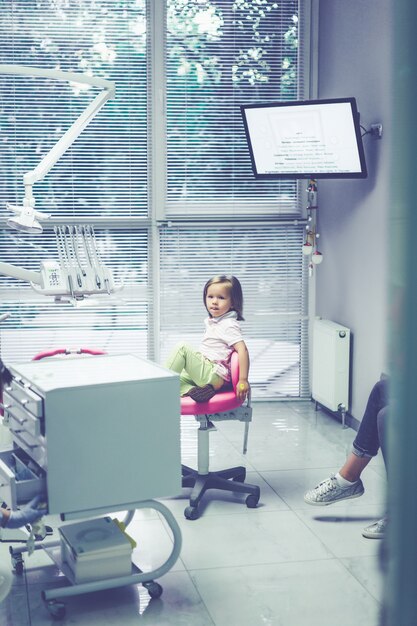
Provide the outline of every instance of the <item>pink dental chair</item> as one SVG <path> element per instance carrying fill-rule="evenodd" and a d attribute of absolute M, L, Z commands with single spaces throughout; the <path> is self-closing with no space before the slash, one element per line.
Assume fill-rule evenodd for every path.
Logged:
<path fill-rule="evenodd" d="M 193 415 L 200 424 L 198 431 L 198 470 L 193 469 L 187 466 L 182 465 L 182 487 L 192 487 L 189 504 L 184 511 L 185 517 L 190 520 L 196 520 L 199 516 L 198 506 L 205 492 L 209 489 L 217 489 L 248 494 L 245 501 L 248 508 L 255 508 L 259 502 L 260 494 L 260 487 L 245 483 L 246 469 L 243 465 L 219 471 L 209 471 L 209 433 L 216 430 L 213 422 L 217 420 L 237 420 L 245 423 L 243 453 L 246 453 L 249 423 L 252 416 L 249 393 L 245 406 L 238 398 L 236 394 L 236 388 L 239 378 L 238 354 L 233 351 L 231 361 L 232 389 L 225 391 L 220 391 L 206 403 L 198 403 L 187 396 L 181 397 L 181 415 Z"/>

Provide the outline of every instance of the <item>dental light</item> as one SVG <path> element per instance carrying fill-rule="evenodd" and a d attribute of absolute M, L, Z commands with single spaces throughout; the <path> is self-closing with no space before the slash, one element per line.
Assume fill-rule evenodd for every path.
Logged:
<path fill-rule="evenodd" d="M 8 74 L 22 76 L 48 78 L 54 80 L 72 83 L 84 84 L 100 88 L 100 92 L 46 155 L 41 160 L 39 164 L 32 170 L 23 175 L 24 191 L 23 206 L 15 206 L 8 203 L 6 207 L 15 214 L 8 220 L 8 225 L 19 230 L 37 233 L 42 231 L 42 227 L 39 221 L 47 219 L 51 216 L 34 210 L 35 200 L 32 191 L 33 185 L 43 179 L 108 100 L 115 95 L 115 87 L 113 83 L 104 79 L 77 73 L 58 70 L 51 70 L 18 65 L 8 65 L 2 64 L 0 68 L 0 74 Z"/>
<path fill-rule="evenodd" d="M 59 258 L 59 261 L 42 261 L 39 273 L 9 264 L 0 262 L 0 274 L 30 282 L 33 289 L 44 295 L 54 296 L 58 300 L 62 297 L 69 297 L 76 301 L 93 294 L 110 294 L 121 289 L 123 285 L 115 286 L 110 270 L 101 262 L 93 228 L 89 226 L 62 226 L 54 228 Z M 35 68 L 17 65 L 0 65 L 0 74 L 47 78 L 64 82 L 84 84 L 100 88 L 100 92 L 34 169 L 23 175 L 24 191 L 23 206 L 18 206 L 7 203 L 6 207 L 14 214 L 7 221 L 8 226 L 31 233 L 42 233 L 40 221 L 49 219 L 51 215 L 34 210 L 35 200 L 32 190 L 33 185 L 43 179 L 104 105 L 108 99 L 114 96 L 115 88 L 113 83 L 104 79 L 71 72 Z"/>
<path fill-rule="evenodd" d="M 40 212 L 25 204 L 26 200 L 26 196 L 24 199 L 24 206 L 22 207 L 6 203 L 6 208 L 16 214 L 7 220 L 7 225 L 17 230 L 32 233 L 39 233 L 43 230 L 41 225 L 38 220 L 49 219 L 52 215 Z"/>

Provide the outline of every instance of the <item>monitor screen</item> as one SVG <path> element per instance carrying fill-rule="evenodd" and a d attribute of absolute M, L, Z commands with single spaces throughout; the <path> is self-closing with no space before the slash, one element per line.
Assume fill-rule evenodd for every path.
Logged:
<path fill-rule="evenodd" d="M 241 109 L 253 170 L 256 178 L 265 179 L 290 178 L 365 178 L 367 173 L 359 121 L 355 98 L 338 99 L 316 100 L 242 105 Z"/>

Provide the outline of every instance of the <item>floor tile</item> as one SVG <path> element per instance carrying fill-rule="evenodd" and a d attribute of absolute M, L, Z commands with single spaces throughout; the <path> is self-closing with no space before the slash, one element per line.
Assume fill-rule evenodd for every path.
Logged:
<path fill-rule="evenodd" d="M 240 514 L 211 517 L 203 517 L 190 524 L 188 520 L 181 521 L 180 525 L 183 533 L 183 546 L 181 556 L 187 570 L 194 569 L 221 567 L 288 561 L 295 561 L 331 558 L 331 554 L 322 543 L 292 511 L 266 512 L 252 508 L 245 516 Z"/>
<path fill-rule="evenodd" d="M 368 626 L 378 626 L 379 604 L 350 573 L 335 560 L 299 563 L 281 563 L 215 570 L 193 571 L 192 576 L 208 610 L 217 626 L 230 626 L 235 624 L 242 626 L 352 626 L 359 622 Z"/>
<path fill-rule="evenodd" d="M 324 545 L 331 551 L 333 555 L 339 558 L 363 556 L 377 556 L 380 541 L 364 538 L 361 533 L 363 528 L 381 517 L 381 510 L 379 506 L 373 505 L 354 506 L 348 501 L 339 504 L 337 509 L 328 507 L 310 507 L 314 510 L 303 510 L 297 511 L 297 515 Z"/>
<path fill-rule="evenodd" d="M 355 578 L 361 583 L 374 598 L 378 600 L 382 597 L 383 591 L 383 573 L 381 567 L 379 556 L 380 541 L 378 540 L 377 550 L 378 556 L 343 558 L 341 561 Z"/>
<path fill-rule="evenodd" d="M 306 401 L 258 402 L 253 404 L 253 421 L 250 426 L 248 454 L 242 455 L 243 424 L 235 422 L 216 422 L 217 430 L 210 435 L 210 458 L 211 470 L 243 464 L 247 469 L 247 481 L 260 486 L 261 498 L 257 509 L 247 509 L 244 495 L 216 490 L 205 494 L 200 509 L 201 517 L 193 521 L 183 518 L 189 490 L 184 489 L 178 497 L 161 500 L 177 520 L 182 532 L 182 551 L 174 567 L 157 581 L 164 587 L 162 597 L 153 600 L 141 584 L 65 598 L 67 617 L 62 623 L 74 626 L 132 626 L 140 623 L 157 626 L 351 626 L 360 621 L 367 626 L 377 626 L 383 579 L 378 557 L 381 541 L 365 539 L 360 535 L 364 527 L 382 516 L 385 506 L 386 474 L 382 455 L 377 455 L 362 474 L 366 492 L 362 497 L 325 507 L 312 507 L 304 502 L 303 493 L 340 468 L 350 450 L 356 432 L 342 425 L 324 410 L 316 411 L 314 403 Z M 14 576 L 11 594 L 0 606 L 0 626 L 50 626 L 55 623 L 44 605 L 41 595 L 42 589 L 68 587 L 67 580 L 42 549 L 26 559 L 22 576 Z M 163 564 L 172 550 L 172 534 L 163 516 L 155 509 L 139 509 L 126 530 L 138 543 L 132 558 L 142 570 L 149 571 Z M 192 415 L 181 419 L 183 462 L 196 468 L 198 425 Z M 56 515 L 46 519 L 54 529 L 54 538 L 60 538 L 56 528 L 63 523 Z M 0 558 L 7 563 L 9 543 L 0 545 Z M 19 530 L 5 533 L 9 537 L 25 539 L 25 534 Z M 122 520 L 125 512 L 110 514 Z"/>
<path fill-rule="evenodd" d="M 151 600 L 145 587 L 133 585 L 69 597 L 64 600 L 67 618 L 62 624 L 70 624 L 75 626 L 132 626 L 139 623 L 163 626 L 213 626 L 213 622 L 188 573 L 183 572 L 174 572 L 162 577 L 159 581 L 163 588 L 162 597 Z M 60 623 L 53 620 L 41 597 L 41 591 L 51 586 L 31 585 L 27 596 L 21 587 L 7 598 L 0 616 L 8 621 L 2 621 L 2 626 L 42 626 Z"/>

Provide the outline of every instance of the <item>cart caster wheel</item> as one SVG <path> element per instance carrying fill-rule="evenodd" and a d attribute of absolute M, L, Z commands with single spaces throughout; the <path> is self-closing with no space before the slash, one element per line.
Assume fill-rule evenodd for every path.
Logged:
<path fill-rule="evenodd" d="M 199 517 L 198 508 L 196 507 L 188 506 L 184 511 L 184 515 L 186 519 L 193 520 L 197 519 Z"/>
<path fill-rule="evenodd" d="M 64 604 L 55 600 L 51 600 L 46 602 L 47 609 L 54 620 L 60 620 L 64 618 L 66 614 L 66 609 Z"/>
<path fill-rule="evenodd" d="M 23 575 L 24 567 L 24 562 L 22 558 L 16 558 L 12 557 L 11 561 L 12 563 L 12 567 L 15 574 L 19 576 Z"/>
<path fill-rule="evenodd" d="M 245 502 L 246 502 L 246 506 L 249 508 L 256 508 L 257 505 L 259 501 L 260 495 L 261 494 L 255 494 L 257 495 L 251 494 L 249 495 L 248 495 Z"/>
<path fill-rule="evenodd" d="M 153 599 L 159 598 L 162 595 L 163 589 L 161 585 L 155 582 L 145 583 L 144 585 L 146 588 L 150 597 Z"/>

